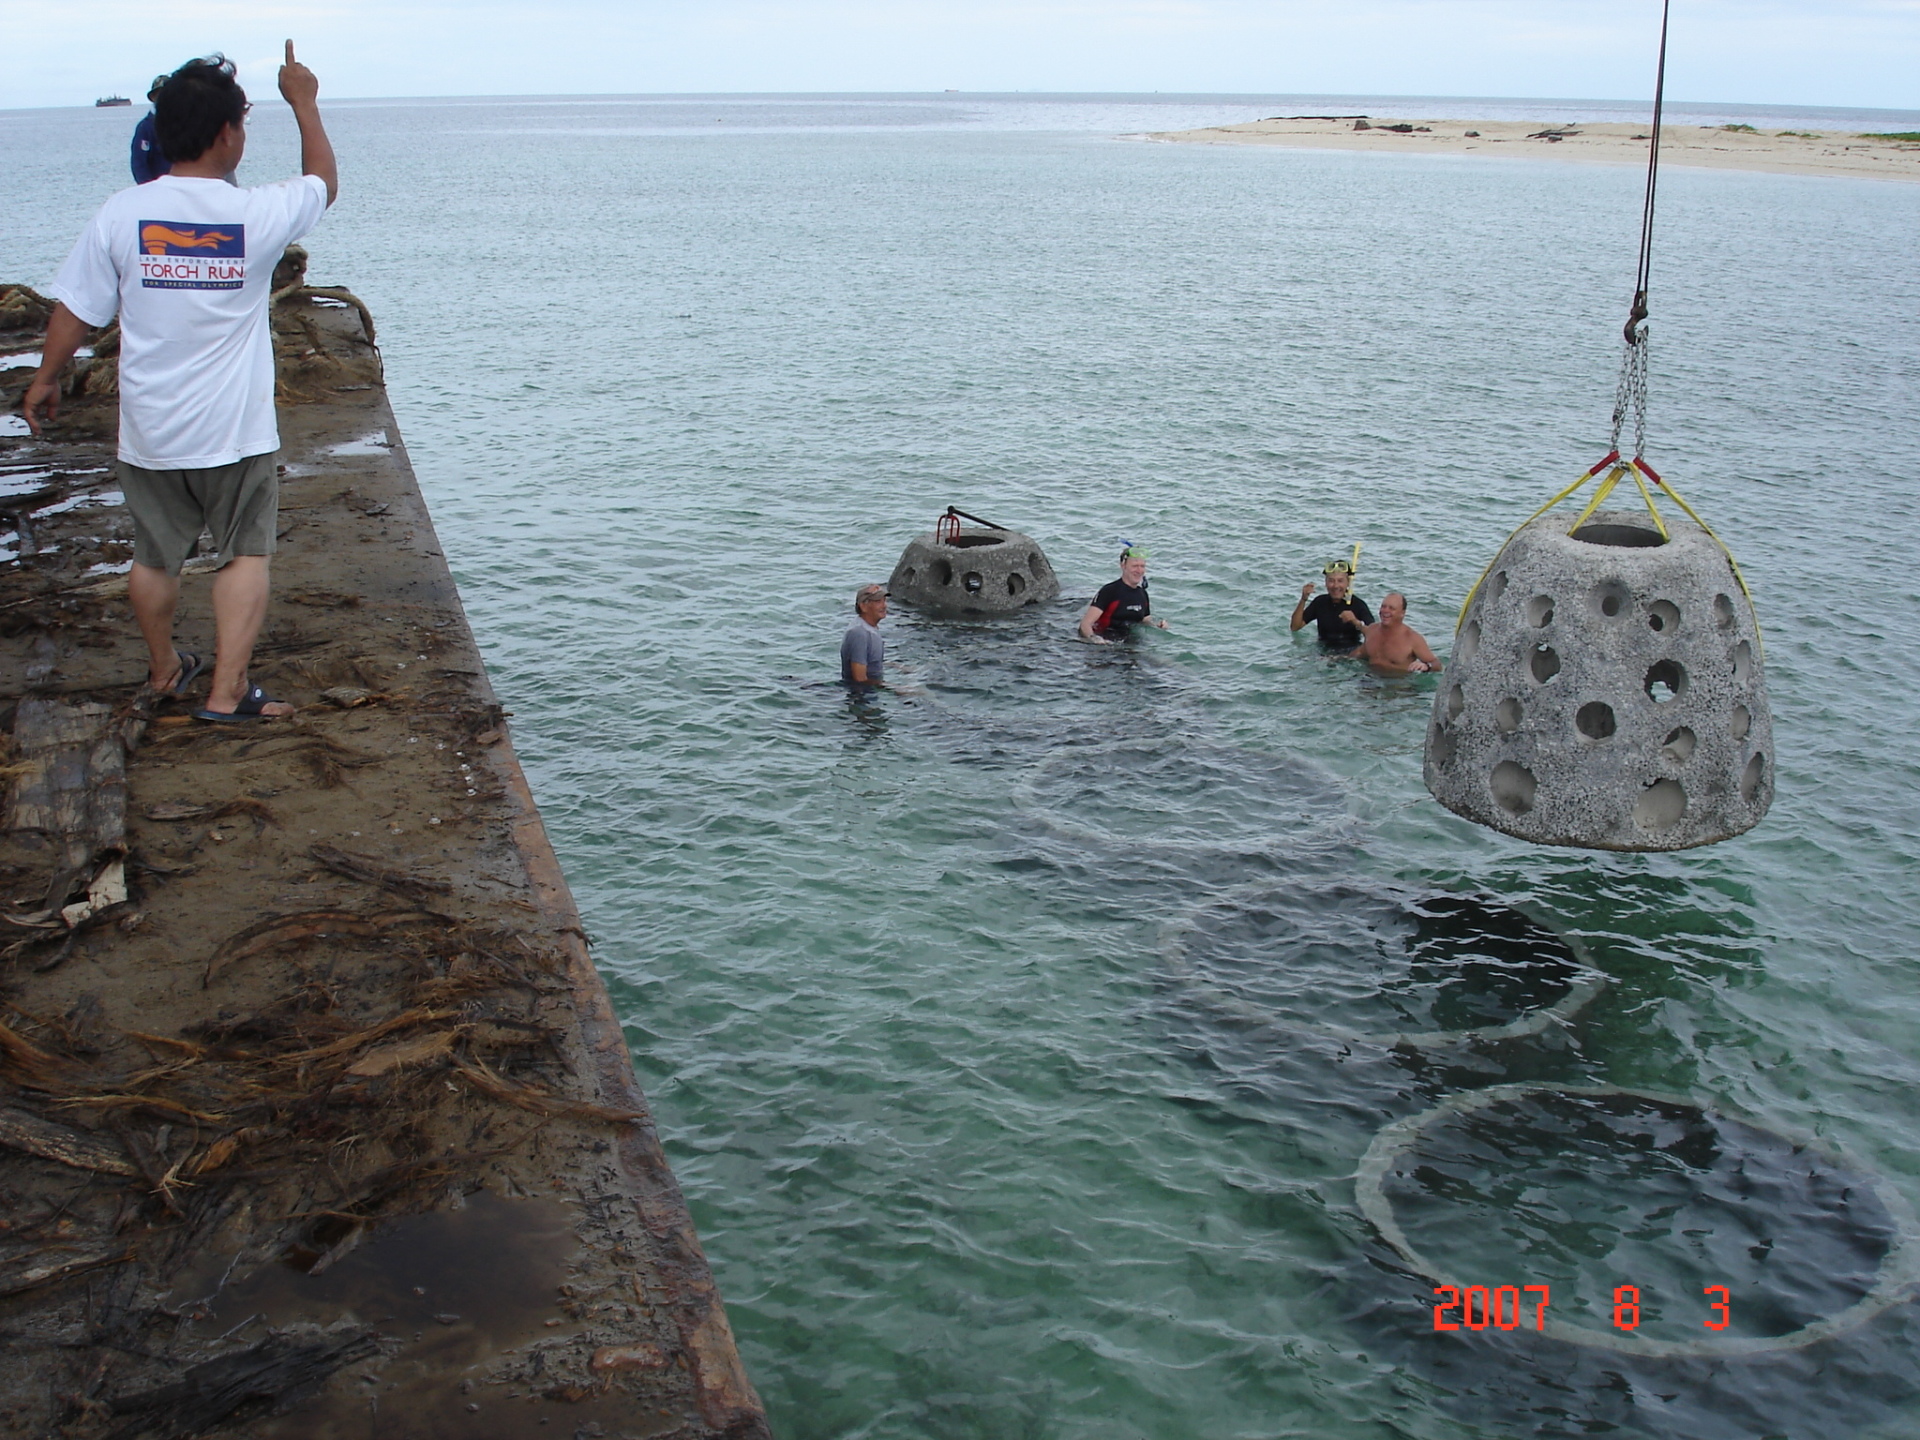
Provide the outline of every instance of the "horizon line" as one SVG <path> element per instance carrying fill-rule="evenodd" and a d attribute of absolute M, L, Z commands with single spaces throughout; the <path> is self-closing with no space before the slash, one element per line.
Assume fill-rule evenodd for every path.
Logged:
<path fill-rule="evenodd" d="M 1473 101 L 1502 104 L 1533 103 L 1627 107 L 1652 104 L 1651 97 L 1593 97 L 1533 95 L 1459 95 L 1354 91 L 1248 91 L 966 90 L 920 90 L 564 91 L 560 92 L 322 96 L 323 103 L 347 104 L 476 103 L 505 101 L 571 103 L 618 101 L 669 101 L 771 99 L 843 100 L 1046 99 L 1065 101 L 1124 100 L 1196 101 L 1315 100 Z M 1920 109 L 1878 105 L 1840 105 L 1771 101 L 1668 101 L 1669 109 L 1697 108 L 1714 110 L 1876 112 L 1892 115 L 1920 115 Z M 77 101 L 58 105 L 0 106 L 0 113 L 100 108 L 95 101 Z"/>

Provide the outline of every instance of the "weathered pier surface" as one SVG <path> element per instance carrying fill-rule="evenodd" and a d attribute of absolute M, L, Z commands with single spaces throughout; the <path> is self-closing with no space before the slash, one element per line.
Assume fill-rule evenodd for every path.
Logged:
<path fill-rule="evenodd" d="M 765 1436 L 762 1408 L 740 1366 L 714 1283 L 634 1078 L 622 1033 L 512 748 L 389 408 L 368 321 L 337 298 L 295 291 L 276 307 L 285 469 L 274 599 L 253 676 L 302 708 L 292 721 L 223 728 L 184 718 L 199 700 L 153 702 L 123 588 L 132 532 L 110 473 L 115 389 L 109 335 L 49 439 L 0 436 L 0 722 L 7 801 L 0 841 L 0 1435 L 171 1439 L 221 1433 L 268 1437 Z M 39 348 L 32 303 L 0 292 L 0 356 Z M 207 582 L 189 573 L 179 626 L 184 649 L 211 651 Z M 15 412 L 30 370 L 0 366 L 0 411 Z"/>

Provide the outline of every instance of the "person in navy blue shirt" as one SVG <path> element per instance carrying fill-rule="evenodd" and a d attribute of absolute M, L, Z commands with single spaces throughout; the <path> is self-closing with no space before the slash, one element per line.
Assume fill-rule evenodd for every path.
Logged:
<path fill-rule="evenodd" d="M 160 147 L 155 126 L 155 113 L 151 110 L 139 122 L 132 137 L 130 160 L 133 177 L 136 184 L 144 184 L 170 172 L 171 166 Z M 148 101 L 152 103 L 161 87 L 169 77 L 163 75 L 155 77 L 148 93 Z"/>

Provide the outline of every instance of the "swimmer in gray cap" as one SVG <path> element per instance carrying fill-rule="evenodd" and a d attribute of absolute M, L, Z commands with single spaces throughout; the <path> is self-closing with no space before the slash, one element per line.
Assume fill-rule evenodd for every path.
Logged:
<path fill-rule="evenodd" d="M 844 635 L 840 652 L 843 683 L 857 690 L 886 687 L 884 679 L 885 643 L 877 628 L 878 624 L 887 615 L 889 598 L 885 585 L 875 583 L 864 585 L 856 592 L 855 603 L 856 620 Z"/>

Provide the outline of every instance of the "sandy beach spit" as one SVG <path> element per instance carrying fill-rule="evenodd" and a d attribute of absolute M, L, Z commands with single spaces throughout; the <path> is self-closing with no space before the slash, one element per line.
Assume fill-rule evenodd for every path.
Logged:
<path fill-rule="evenodd" d="M 1615 123 L 1552 126 L 1533 122 L 1415 119 L 1363 116 L 1276 117 L 1245 124 L 1150 134 L 1147 139 L 1180 143 L 1245 144 L 1422 154 L 1470 154 L 1640 166 L 1646 162 L 1647 127 Z M 1667 165 L 1910 181 L 1920 181 L 1920 142 L 1850 133 L 1669 125 L 1663 131 L 1661 159 Z"/>

